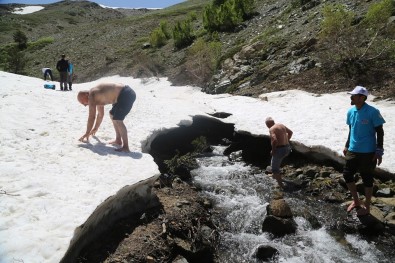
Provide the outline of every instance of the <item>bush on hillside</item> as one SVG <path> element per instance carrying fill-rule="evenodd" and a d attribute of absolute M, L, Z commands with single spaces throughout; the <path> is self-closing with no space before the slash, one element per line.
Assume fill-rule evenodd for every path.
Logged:
<path fill-rule="evenodd" d="M 187 72 L 195 78 L 197 83 L 205 84 L 211 77 L 215 71 L 218 67 L 220 60 L 221 56 L 222 44 L 218 41 L 206 42 L 203 38 L 199 38 L 189 49 L 187 53 L 187 57 L 185 65 Z"/>
<path fill-rule="evenodd" d="M 171 34 L 170 34 L 168 29 L 168 25 L 167 21 L 161 21 L 159 27 L 154 29 L 151 33 L 150 36 L 150 44 L 154 47 L 159 48 L 163 46 L 167 43 L 167 40 L 171 38 Z"/>
<path fill-rule="evenodd" d="M 391 0 L 383 0 L 383 1 L 376 3 L 372 4 L 372 5 L 369 9 L 364 19 L 364 21 L 367 25 L 367 26 L 377 30 L 384 26 L 385 26 L 395 9 L 395 1 Z"/>
<path fill-rule="evenodd" d="M 195 37 L 194 36 L 192 27 L 190 19 L 186 19 L 186 20 L 177 22 L 173 29 L 173 34 L 174 44 L 176 48 L 180 49 L 189 46 L 193 41 Z"/>
<path fill-rule="evenodd" d="M 153 30 L 150 35 L 150 42 L 151 46 L 158 48 L 159 48 L 165 45 L 167 41 L 166 35 L 163 32 L 160 28 L 157 28 Z"/>
<path fill-rule="evenodd" d="M 39 50 L 46 46 L 47 45 L 52 44 L 54 42 L 54 38 L 52 37 L 43 37 L 45 38 L 40 38 L 40 39 L 36 41 L 28 42 L 27 47 L 28 50 L 30 51 Z"/>
<path fill-rule="evenodd" d="M 346 7 L 342 5 L 326 5 L 323 9 L 323 20 L 321 26 L 321 43 L 328 52 L 321 57 L 326 69 L 343 72 L 348 78 L 357 80 L 361 77 L 367 74 L 368 70 L 380 70 L 380 68 L 388 64 L 393 64 L 392 60 L 395 53 L 395 46 L 393 41 L 395 36 L 393 26 L 386 23 L 394 10 L 393 4 L 391 0 L 384 0 L 376 4 L 371 5 L 366 15 L 363 19 L 357 19 L 355 14 L 351 11 L 346 10 Z"/>
<path fill-rule="evenodd" d="M 231 31 L 235 29 L 239 24 L 252 16 L 254 11 L 254 0 L 214 0 L 212 3 L 206 6 L 203 15 L 203 24 L 205 29 L 210 32 L 217 31 Z"/>

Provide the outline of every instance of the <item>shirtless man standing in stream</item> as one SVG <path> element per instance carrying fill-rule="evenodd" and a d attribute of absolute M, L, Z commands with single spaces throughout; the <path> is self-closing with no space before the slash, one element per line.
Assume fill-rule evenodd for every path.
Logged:
<path fill-rule="evenodd" d="M 127 130 L 123 121 L 131 109 L 136 98 L 136 93 L 128 85 L 113 83 L 103 83 L 94 87 L 88 91 L 79 91 L 77 98 L 80 103 L 85 106 L 89 106 L 89 112 L 86 131 L 84 135 L 78 140 L 82 142 L 88 142 L 90 135 L 94 136 L 99 128 L 104 116 L 104 105 L 112 104 L 112 108 L 109 112 L 111 117 L 116 134 L 116 139 L 109 143 L 122 146 L 115 151 L 130 152 L 128 143 Z"/>
<path fill-rule="evenodd" d="M 267 127 L 269 128 L 269 132 L 271 141 L 271 148 L 272 146 L 271 154 L 272 156 L 271 163 L 273 178 L 277 180 L 279 186 L 282 188 L 284 187 L 280 169 L 281 164 L 284 158 L 288 156 L 291 152 L 291 148 L 289 142 L 292 136 L 293 132 L 288 128 L 284 125 L 279 123 L 276 124 L 272 118 L 268 117 L 265 122 Z"/>

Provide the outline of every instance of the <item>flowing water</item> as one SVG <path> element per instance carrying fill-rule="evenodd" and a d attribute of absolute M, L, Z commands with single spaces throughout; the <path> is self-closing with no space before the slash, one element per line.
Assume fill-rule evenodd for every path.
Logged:
<path fill-rule="evenodd" d="M 268 245 L 278 250 L 279 256 L 271 262 L 296 262 L 300 263 L 313 262 L 321 263 L 326 262 L 395 262 L 395 258 L 390 258 L 387 254 L 378 248 L 374 242 L 363 239 L 357 234 L 336 233 L 323 226 L 315 230 L 305 218 L 296 216 L 297 233 L 280 238 L 274 238 L 268 233 L 264 233 L 260 230 L 266 213 L 266 207 L 271 199 L 276 182 L 270 177 L 264 174 L 261 170 L 246 164 L 241 161 L 230 161 L 227 156 L 222 155 L 224 148 L 217 146 L 212 154 L 198 159 L 200 167 L 192 171 L 195 183 L 199 185 L 214 203 L 214 210 L 220 222 L 221 238 L 219 249 L 219 262 L 259 262 L 253 255 L 257 247 L 261 245 Z M 285 199 L 293 211 L 298 207 L 311 205 L 305 200 L 298 198 L 297 194 L 285 194 Z M 316 201 L 310 208 L 317 218 L 321 218 L 320 212 L 325 214 L 321 206 L 327 206 Z M 333 212 L 328 208 L 325 213 Z M 331 209 L 340 209 L 338 205 Z"/>

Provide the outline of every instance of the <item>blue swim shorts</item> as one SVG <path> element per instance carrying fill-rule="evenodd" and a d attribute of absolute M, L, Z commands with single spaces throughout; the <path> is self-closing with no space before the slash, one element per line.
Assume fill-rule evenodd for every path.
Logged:
<path fill-rule="evenodd" d="M 136 94 L 133 89 L 126 85 L 121 91 L 117 99 L 116 103 L 112 105 L 112 110 L 111 108 L 110 113 L 113 117 L 111 118 L 114 120 L 124 120 L 126 116 L 130 111 L 136 99 Z"/>

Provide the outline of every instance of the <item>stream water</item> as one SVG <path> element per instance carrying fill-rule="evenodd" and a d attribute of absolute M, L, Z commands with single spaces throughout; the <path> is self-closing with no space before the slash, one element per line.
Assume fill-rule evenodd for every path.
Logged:
<path fill-rule="evenodd" d="M 253 255 L 259 245 L 269 245 L 278 250 L 279 254 L 272 262 L 298 262 L 302 263 L 311 262 L 359 262 L 395 262 L 395 258 L 374 242 L 363 238 L 358 234 L 347 234 L 334 231 L 327 227 L 331 220 L 336 221 L 337 212 L 342 212 L 339 205 L 330 205 L 301 198 L 297 193 L 285 193 L 284 198 L 291 207 L 293 212 L 300 207 L 307 207 L 322 222 L 322 227 L 314 228 L 304 217 L 298 216 L 294 218 L 297 224 L 297 233 L 280 238 L 274 238 L 268 233 L 263 233 L 261 229 L 266 213 L 266 207 L 274 194 L 275 182 L 271 177 L 264 174 L 260 169 L 246 164 L 242 161 L 230 161 L 228 157 L 222 154 L 224 147 L 216 146 L 214 152 L 206 156 L 198 158 L 199 167 L 191 172 L 195 182 L 214 203 L 214 215 L 221 231 L 221 238 L 219 246 L 219 262 L 259 262 Z"/>

